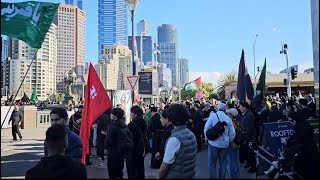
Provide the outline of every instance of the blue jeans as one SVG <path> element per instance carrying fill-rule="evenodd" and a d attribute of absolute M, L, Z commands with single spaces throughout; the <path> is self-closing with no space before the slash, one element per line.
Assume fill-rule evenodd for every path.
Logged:
<path fill-rule="evenodd" d="M 240 166 L 239 153 L 239 149 L 237 148 L 235 148 L 231 146 L 229 146 L 228 151 L 228 164 L 230 175 L 231 178 L 234 179 L 239 179 L 240 174 L 239 170 L 240 172 Z"/>
<path fill-rule="evenodd" d="M 216 179 L 217 177 L 217 172 L 216 174 L 217 168 L 216 170 L 217 161 L 218 159 L 219 163 L 219 179 L 225 179 L 226 174 L 227 156 L 228 149 L 226 148 L 218 148 L 213 146 L 209 144 L 208 147 L 208 163 L 209 173 L 210 179 Z"/>

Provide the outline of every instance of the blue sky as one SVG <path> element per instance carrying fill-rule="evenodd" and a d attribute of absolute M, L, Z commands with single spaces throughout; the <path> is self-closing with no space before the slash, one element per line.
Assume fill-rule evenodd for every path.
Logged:
<path fill-rule="evenodd" d="M 200 75 L 215 83 L 221 75 L 238 69 L 238 66 L 242 47 L 245 51 L 247 64 L 250 75 L 253 75 L 253 44 L 256 34 L 259 34 L 256 44 L 256 65 L 261 67 L 265 57 L 267 59 L 267 70 L 273 73 L 277 73 L 286 67 L 286 63 L 285 56 L 280 54 L 281 44 L 288 43 L 289 65 L 299 64 L 300 71 L 313 66 L 311 18 L 310 1 L 306 0 L 293 1 L 291 0 L 266 0 L 262 1 L 250 0 L 235 1 L 227 0 L 199 0 L 195 1 L 187 0 L 141 0 L 135 15 L 135 24 L 144 18 L 150 22 L 152 36 L 156 38 L 156 32 L 157 26 L 165 23 L 174 25 L 178 31 L 179 56 L 189 59 L 190 73 L 190 79 Z M 84 0 L 84 9 L 88 15 L 87 20 L 86 43 L 86 59 L 97 63 L 98 41 L 98 0 Z M 129 19 L 129 35 L 131 35 L 131 25 L 130 16 Z M 62 0 L 53 0 L 50 2 L 65 2 Z"/>

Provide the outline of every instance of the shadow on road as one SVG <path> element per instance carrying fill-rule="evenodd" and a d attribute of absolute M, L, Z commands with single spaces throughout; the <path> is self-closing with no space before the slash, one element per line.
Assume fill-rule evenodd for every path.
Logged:
<path fill-rule="evenodd" d="M 1 177 L 8 177 L 25 176 L 25 175 L 27 171 L 28 170 L 33 167 L 37 164 L 41 157 L 32 153 L 36 153 L 34 152 L 29 152 L 27 153 L 22 153 L 14 154 L 6 156 L 1 157 Z"/>

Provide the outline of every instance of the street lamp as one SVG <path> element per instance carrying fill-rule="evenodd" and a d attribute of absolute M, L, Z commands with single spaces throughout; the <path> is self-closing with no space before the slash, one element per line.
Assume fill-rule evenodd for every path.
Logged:
<path fill-rule="evenodd" d="M 259 34 L 256 34 L 255 39 L 253 46 L 253 50 L 254 60 L 254 69 L 253 67 L 254 71 L 254 87 L 256 87 L 256 74 L 255 70 L 256 72 L 255 67 L 256 69 L 255 60 L 255 46 L 258 35 Z"/>
<path fill-rule="evenodd" d="M 287 44 L 283 44 L 282 47 L 282 51 L 281 49 L 280 54 L 284 54 L 286 55 L 287 71 L 287 93 L 288 97 L 291 97 L 291 82 L 289 69 L 288 60 L 288 46 Z"/>
<path fill-rule="evenodd" d="M 133 63 L 132 61 L 133 69 L 133 75 L 136 75 L 136 65 L 134 59 L 134 12 L 137 7 L 140 0 L 126 0 L 127 5 L 131 13 L 132 29 L 132 59 Z"/>

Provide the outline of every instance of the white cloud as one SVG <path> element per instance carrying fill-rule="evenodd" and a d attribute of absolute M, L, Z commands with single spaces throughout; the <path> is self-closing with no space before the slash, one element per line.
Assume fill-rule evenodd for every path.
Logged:
<path fill-rule="evenodd" d="M 280 32 L 280 29 L 277 27 L 273 27 L 272 30 L 274 32 Z"/>
<path fill-rule="evenodd" d="M 189 76 L 189 80 L 192 81 L 196 79 L 200 76 L 201 76 L 201 78 L 202 82 L 206 82 L 211 83 L 215 86 L 219 85 L 218 84 L 218 82 L 222 74 L 218 72 L 190 72 Z"/>

